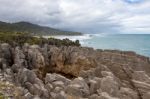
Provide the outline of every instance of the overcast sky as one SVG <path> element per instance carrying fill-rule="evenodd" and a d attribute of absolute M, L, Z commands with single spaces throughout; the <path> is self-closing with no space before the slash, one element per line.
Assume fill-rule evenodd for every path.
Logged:
<path fill-rule="evenodd" d="M 13 22 L 22 21 L 26 21 L 42 25 L 68 30 L 78 31 L 90 33 L 150 33 L 150 0 L 0 0 L 0 21 Z"/>

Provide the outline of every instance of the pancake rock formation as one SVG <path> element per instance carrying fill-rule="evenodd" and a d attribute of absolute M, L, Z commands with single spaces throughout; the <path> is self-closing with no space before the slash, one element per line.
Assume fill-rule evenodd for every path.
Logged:
<path fill-rule="evenodd" d="M 3 99 L 49 99 L 150 99 L 150 58 L 142 56 L 132 52 L 112 50 L 95 50 L 91 48 L 70 46 L 62 46 L 48 45 L 46 44 L 42 46 L 24 44 L 24 46 L 12 46 L 6 43 L 2 43 L 0 46 L 0 97 Z"/>

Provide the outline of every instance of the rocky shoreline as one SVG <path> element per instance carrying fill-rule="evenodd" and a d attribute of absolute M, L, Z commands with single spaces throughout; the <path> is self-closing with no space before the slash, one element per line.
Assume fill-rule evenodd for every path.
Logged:
<path fill-rule="evenodd" d="M 150 99 L 150 58 L 142 56 L 132 52 L 112 50 L 95 50 L 91 48 L 72 46 L 62 46 L 48 45 L 46 44 L 42 46 L 24 44 L 24 46 L 12 46 L 6 43 L 2 43 L 0 46 L 0 98 L 5 99 L 51 99 Z"/>

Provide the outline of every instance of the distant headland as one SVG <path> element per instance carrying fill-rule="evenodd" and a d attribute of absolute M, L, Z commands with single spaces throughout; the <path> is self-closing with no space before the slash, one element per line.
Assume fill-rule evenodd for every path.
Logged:
<path fill-rule="evenodd" d="M 78 32 L 66 31 L 62 30 L 49 27 L 39 25 L 28 22 L 20 21 L 22 22 L 12 23 L 8 23 L 0 21 L 0 33 L 11 33 L 9 32 L 14 33 L 18 32 L 25 33 L 26 33 L 38 36 L 49 35 L 72 35 L 70 36 L 75 35 L 82 35 L 82 33 Z"/>

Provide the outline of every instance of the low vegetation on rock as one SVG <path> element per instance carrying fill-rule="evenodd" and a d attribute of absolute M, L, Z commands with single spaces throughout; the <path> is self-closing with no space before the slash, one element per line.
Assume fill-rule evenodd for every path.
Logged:
<path fill-rule="evenodd" d="M 0 43 L 9 43 L 11 45 L 24 45 L 24 43 L 27 43 L 31 45 L 35 44 L 39 45 L 43 46 L 42 45 L 46 44 L 60 46 L 80 46 L 80 44 L 78 40 L 77 40 L 74 42 L 68 39 L 63 39 L 63 40 L 52 38 L 44 39 L 46 38 L 38 37 L 40 38 L 32 36 L 29 34 L 25 33 L 21 33 L 15 32 L 17 33 L 5 32 L 7 33 L 3 32 L 0 32 Z"/>

